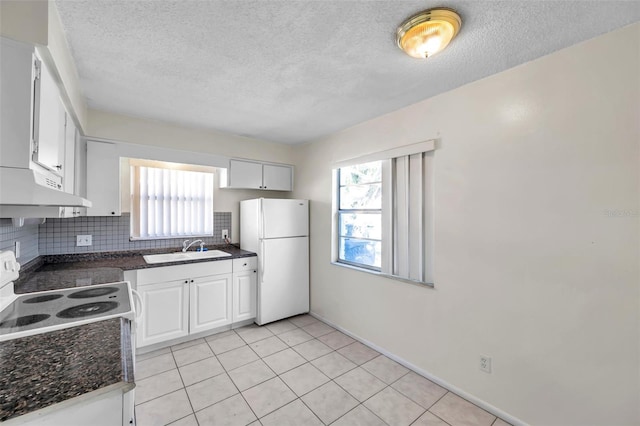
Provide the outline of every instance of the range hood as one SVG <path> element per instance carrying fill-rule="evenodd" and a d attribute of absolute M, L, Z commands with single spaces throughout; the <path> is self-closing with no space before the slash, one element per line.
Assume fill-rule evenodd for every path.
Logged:
<path fill-rule="evenodd" d="M 0 167 L 0 205 L 13 206 L 67 207 L 91 207 L 92 203 L 84 198 L 62 191 L 61 180 L 44 174 L 32 169 L 5 167 Z"/>

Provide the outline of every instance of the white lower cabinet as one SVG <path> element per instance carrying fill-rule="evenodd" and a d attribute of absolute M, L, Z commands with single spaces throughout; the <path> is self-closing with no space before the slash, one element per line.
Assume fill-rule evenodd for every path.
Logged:
<path fill-rule="evenodd" d="M 191 281 L 190 288 L 190 333 L 196 333 L 212 329 L 232 323 L 232 296 L 231 292 L 232 288 L 232 274 L 219 275 L 199 278 Z"/>
<path fill-rule="evenodd" d="M 256 257 L 250 258 L 234 259 L 233 288 L 233 297 L 232 322 L 238 322 L 251 319 L 256 317 L 257 289 L 257 266 Z"/>
<path fill-rule="evenodd" d="M 143 306 L 143 320 L 138 324 L 137 337 L 137 348 L 189 335 L 189 280 L 178 280 L 137 286 L 141 297 Z"/>
<path fill-rule="evenodd" d="M 138 320 L 136 343 L 137 348 L 156 344 L 203 332 L 241 321 L 249 320 L 256 317 L 256 307 L 257 257 L 251 257 L 231 260 L 216 261 L 143 269 L 127 273 L 140 294 L 143 306 L 142 318 Z"/>

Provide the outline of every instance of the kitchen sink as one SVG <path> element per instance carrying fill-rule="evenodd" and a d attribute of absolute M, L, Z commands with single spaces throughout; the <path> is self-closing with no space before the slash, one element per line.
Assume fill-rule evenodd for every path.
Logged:
<path fill-rule="evenodd" d="M 151 255 L 142 256 L 147 264 L 151 264 L 175 262 L 202 259 L 216 258 L 233 256 L 226 252 L 219 250 L 207 250 L 209 251 L 189 252 L 180 252 Z"/>

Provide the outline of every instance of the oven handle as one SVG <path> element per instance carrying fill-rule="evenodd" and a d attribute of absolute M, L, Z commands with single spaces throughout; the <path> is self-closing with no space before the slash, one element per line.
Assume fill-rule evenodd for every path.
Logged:
<path fill-rule="evenodd" d="M 137 321 L 141 319 L 143 314 L 143 304 L 141 296 L 135 289 L 131 289 L 132 293 L 134 297 L 134 310 L 136 314 L 135 318 L 136 320 Z M 136 302 L 139 302 L 140 307 L 139 312 L 137 308 L 138 303 Z"/>

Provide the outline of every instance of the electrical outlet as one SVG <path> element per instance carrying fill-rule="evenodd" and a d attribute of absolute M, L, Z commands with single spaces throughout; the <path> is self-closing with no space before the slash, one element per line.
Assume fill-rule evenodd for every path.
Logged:
<path fill-rule="evenodd" d="M 19 241 L 15 241 L 15 248 L 14 253 L 15 251 L 15 256 L 16 258 L 20 258 L 21 256 L 21 242 Z"/>
<path fill-rule="evenodd" d="M 492 360 L 489 356 L 480 355 L 480 365 L 479 363 L 480 370 L 490 374 L 492 371 Z"/>
<path fill-rule="evenodd" d="M 223 229 L 221 233 L 222 235 L 221 234 L 222 239 L 227 239 L 229 236 L 228 230 L 227 229 Z"/>
<path fill-rule="evenodd" d="M 91 246 L 92 244 L 92 235 L 77 235 L 77 244 L 76 244 L 78 247 L 83 246 Z"/>

